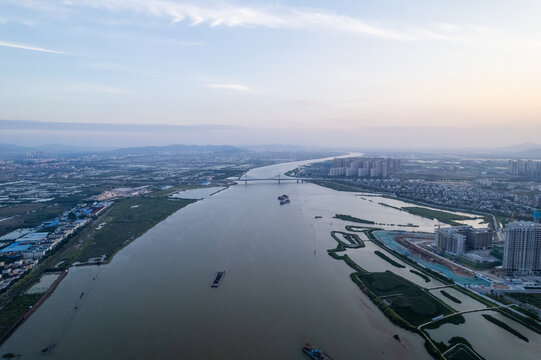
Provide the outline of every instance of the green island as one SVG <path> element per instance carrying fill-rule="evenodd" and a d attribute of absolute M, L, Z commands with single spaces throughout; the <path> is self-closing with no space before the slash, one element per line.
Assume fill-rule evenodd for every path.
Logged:
<path fill-rule="evenodd" d="M 404 268 L 407 267 L 397 262 L 386 255 L 380 251 L 379 250 L 375 250 L 374 253 L 378 256 L 386 261 L 392 265 L 398 268 Z"/>
<path fill-rule="evenodd" d="M 410 269 L 410 272 L 419 276 L 424 279 L 425 282 L 429 282 L 432 280 L 429 277 L 422 273 L 416 270 Z"/>
<path fill-rule="evenodd" d="M 497 325 L 511 333 L 521 339 L 529 343 L 529 339 L 525 336 L 516 330 L 512 328 L 507 324 L 496 318 L 488 314 L 482 314 L 483 317 L 487 320 Z"/>
<path fill-rule="evenodd" d="M 344 247 L 355 247 L 353 248 L 365 247 L 364 243 L 357 234 L 338 231 L 333 231 L 332 230 L 331 235 L 339 244 L 343 244 Z M 342 241 L 338 238 L 337 234 L 341 234 L 344 239 L 345 240 L 349 242 L 349 244 L 347 244 Z"/>
<path fill-rule="evenodd" d="M 360 223 L 373 225 L 376 224 L 374 221 L 367 220 L 354 217 L 349 215 L 343 214 L 337 214 L 333 217 L 339 219 L 346 221 L 355 222 Z"/>
<path fill-rule="evenodd" d="M 475 218 L 463 216 L 444 211 L 415 206 L 411 207 L 403 207 L 401 208 L 411 214 L 421 216 L 430 219 L 439 221 L 454 226 L 462 224 L 457 221 L 466 220 L 474 220 Z"/>
<path fill-rule="evenodd" d="M 440 292 L 441 294 L 449 299 L 454 302 L 459 304 L 463 302 L 459 299 L 452 295 L 448 292 L 444 290 L 441 290 Z"/>

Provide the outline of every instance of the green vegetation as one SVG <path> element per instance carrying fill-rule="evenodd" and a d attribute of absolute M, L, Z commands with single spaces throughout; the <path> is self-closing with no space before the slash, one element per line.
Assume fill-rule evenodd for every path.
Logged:
<path fill-rule="evenodd" d="M 465 318 L 460 314 L 455 314 L 436 321 L 430 323 L 424 326 L 425 329 L 436 329 L 443 325 L 444 324 L 451 323 L 449 324 L 459 325 L 465 323 Z"/>
<path fill-rule="evenodd" d="M 506 295 L 515 299 L 523 303 L 529 304 L 536 307 L 541 309 L 541 293 L 507 293 Z"/>
<path fill-rule="evenodd" d="M 483 358 L 464 343 L 462 341 L 468 342 L 465 339 L 456 337 L 458 338 L 453 338 L 455 347 L 447 352 L 445 355 L 448 360 L 478 360 Z"/>
<path fill-rule="evenodd" d="M 452 301 L 459 304 L 463 302 L 446 291 L 445 290 L 441 290 L 440 293 Z"/>
<path fill-rule="evenodd" d="M 357 234 L 348 233 L 339 231 L 333 231 L 332 230 L 331 235 L 337 242 L 342 243 L 343 243 L 345 247 L 354 247 L 359 248 L 366 247 L 364 243 Z M 351 245 L 348 245 L 344 243 L 338 238 L 337 234 L 341 234 L 343 236 L 344 240 L 348 241 Z"/>
<path fill-rule="evenodd" d="M 519 316 L 511 310 L 506 308 L 500 308 L 496 310 L 501 313 L 503 315 L 539 334 L 541 334 L 541 326 L 537 320 L 535 318 Z"/>
<path fill-rule="evenodd" d="M 333 217 L 339 219 L 346 221 L 361 223 L 366 224 L 371 224 L 371 225 L 375 224 L 375 222 L 368 220 L 357 218 L 349 215 L 341 214 L 337 214 Z"/>
<path fill-rule="evenodd" d="M 75 240 L 82 243 L 84 246 L 67 248 L 64 259 L 66 266 L 76 261 L 86 263 L 89 259 L 104 256 L 109 261 L 115 253 L 130 242 L 134 240 L 176 211 L 194 202 L 196 200 L 177 199 L 173 200 L 159 197 L 142 197 L 140 198 L 131 198 L 118 201 L 108 213 L 105 220 L 106 224 L 98 231 L 93 227 L 89 227 L 79 234 Z"/>
<path fill-rule="evenodd" d="M 386 296 L 385 300 L 394 312 L 410 324 L 416 326 L 420 325 L 441 314 L 448 314 L 453 311 L 440 301 L 416 285 L 389 271 L 381 273 L 371 273 L 358 276 L 370 291 L 379 296 Z"/>
<path fill-rule="evenodd" d="M 404 210 L 412 214 L 420 216 L 431 219 L 440 221 L 440 222 L 452 225 L 462 225 L 456 220 L 473 220 L 474 218 L 459 215 L 448 212 L 421 207 L 403 207 Z"/>
<path fill-rule="evenodd" d="M 483 317 L 489 321 L 499 326 L 504 329 L 523 340 L 529 343 L 529 339 L 525 336 L 505 323 L 499 320 L 488 314 L 482 314 Z"/>
<path fill-rule="evenodd" d="M 406 280 L 390 271 L 383 272 L 378 272 L 370 273 L 361 277 L 362 280 L 370 290 L 379 296 L 386 296 L 395 294 L 413 292 L 419 288 L 416 285 Z"/>
<path fill-rule="evenodd" d="M 26 294 L 20 295 L 16 297 L 4 307 L 0 311 L 0 337 L 4 336 L 14 325 L 18 323 L 24 314 L 29 311 L 30 307 L 34 306 L 44 294 L 42 293 L 37 293 L 33 294 Z"/>
<path fill-rule="evenodd" d="M 421 277 L 426 281 L 424 282 L 429 282 L 431 281 L 429 277 L 422 273 L 418 271 L 411 269 L 410 268 L 410 272 L 417 275 Z"/>
<path fill-rule="evenodd" d="M 374 253 L 378 256 L 386 261 L 392 265 L 399 268 L 403 268 L 407 267 L 397 262 L 378 250 L 377 249 Z"/>
<path fill-rule="evenodd" d="M 355 271 L 360 274 L 364 274 L 369 273 L 361 267 L 350 258 L 347 254 L 343 255 L 339 255 L 338 252 L 342 252 L 346 250 L 347 245 L 336 236 L 335 233 L 347 234 L 348 233 L 336 232 L 331 232 L 332 237 L 338 242 L 337 248 L 327 250 L 328 254 L 335 259 L 342 260 Z M 359 242 L 359 247 L 364 247 L 364 244 L 360 238 L 358 238 Z M 356 235 L 354 234 L 348 234 L 351 235 Z"/>

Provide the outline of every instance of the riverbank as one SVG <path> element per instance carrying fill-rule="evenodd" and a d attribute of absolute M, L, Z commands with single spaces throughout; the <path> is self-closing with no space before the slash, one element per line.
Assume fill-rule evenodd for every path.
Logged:
<path fill-rule="evenodd" d="M 108 264 L 116 253 L 170 215 L 184 207 L 197 201 L 188 199 L 169 199 L 162 196 L 122 199 L 116 203 L 101 216 L 69 239 L 40 263 L 38 267 L 21 280 L 3 296 L 6 300 L 0 310 L 0 345 L 49 297 L 66 275 L 68 270 L 71 266 L 93 265 Z M 63 271 L 61 275 L 45 293 L 29 294 L 24 293 L 46 272 Z"/>

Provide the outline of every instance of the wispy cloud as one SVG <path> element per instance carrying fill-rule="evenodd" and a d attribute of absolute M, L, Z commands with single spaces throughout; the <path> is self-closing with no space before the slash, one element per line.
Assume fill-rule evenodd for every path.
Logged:
<path fill-rule="evenodd" d="M 67 53 L 59 51 L 30 45 L 22 44 L 0 41 L 0 46 L 2 47 L 6 47 L 20 49 L 34 51 L 47 53 L 56 54 L 61 54 L 65 55 Z"/>
<path fill-rule="evenodd" d="M 252 89 L 248 86 L 240 84 L 222 83 L 215 83 L 211 84 L 208 84 L 208 87 L 218 89 L 224 89 L 237 91 L 244 92 L 252 92 Z"/>
<path fill-rule="evenodd" d="M 186 22 L 193 26 L 204 24 L 211 27 L 260 27 L 275 28 L 320 29 L 393 39 L 405 39 L 409 37 L 400 32 L 367 22 L 360 19 L 326 10 L 293 7 L 280 5 L 257 6 L 249 5 L 241 5 L 226 1 L 204 4 L 170 1 L 172 0 L 94 0 L 62 1 L 58 0 L 50 2 L 50 8 L 34 0 L 17 0 L 18 5 L 40 11 L 48 12 L 48 8 L 56 10 L 60 8 L 69 12 L 79 7 L 91 8 L 111 12 L 120 12 L 124 11 L 141 14 L 149 17 L 166 19 L 173 23 Z"/>

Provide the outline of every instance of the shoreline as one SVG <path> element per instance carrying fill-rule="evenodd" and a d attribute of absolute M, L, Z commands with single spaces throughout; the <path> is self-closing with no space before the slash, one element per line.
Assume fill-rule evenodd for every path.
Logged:
<path fill-rule="evenodd" d="M 69 270 L 64 270 L 60 275 L 47 290 L 39 300 L 0 338 L 0 346 L 2 346 L 15 331 L 27 320 L 28 320 L 33 313 L 52 295 L 61 282 L 68 274 Z"/>

